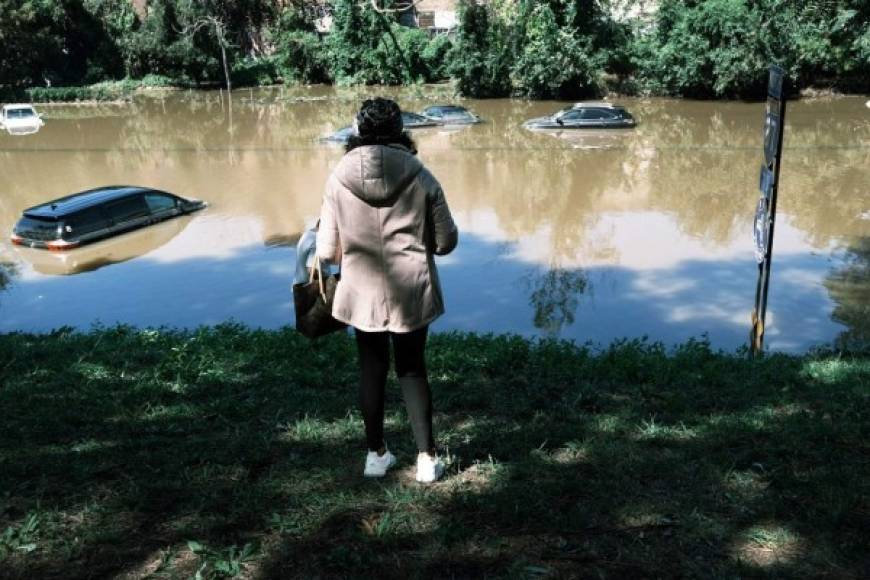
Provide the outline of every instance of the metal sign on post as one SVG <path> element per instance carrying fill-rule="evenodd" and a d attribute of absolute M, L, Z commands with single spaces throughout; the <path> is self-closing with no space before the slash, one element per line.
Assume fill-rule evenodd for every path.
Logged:
<path fill-rule="evenodd" d="M 758 263 L 758 277 L 754 309 L 751 316 L 752 328 L 750 335 L 750 353 L 754 357 L 762 353 L 770 276 L 779 179 L 786 106 L 784 79 L 784 69 L 774 65 L 769 67 L 769 77 L 764 122 L 763 162 L 759 178 L 759 188 L 761 193 L 756 209 L 753 233 L 756 259 Z"/>

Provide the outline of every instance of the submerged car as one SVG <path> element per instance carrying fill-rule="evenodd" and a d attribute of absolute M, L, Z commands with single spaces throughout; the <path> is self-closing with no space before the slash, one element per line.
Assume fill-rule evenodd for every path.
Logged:
<path fill-rule="evenodd" d="M 3 106 L 0 110 L 0 128 L 4 129 L 11 134 L 28 134 L 37 132 L 45 123 L 32 105 L 26 104 L 9 104 Z"/>
<path fill-rule="evenodd" d="M 88 243 L 123 233 L 204 208 L 206 203 L 199 200 L 188 200 L 164 191 L 136 186 L 110 186 L 84 191 L 27 209 L 13 229 L 11 240 L 13 244 L 56 251 L 69 250 Z"/>
<path fill-rule="evenodd" d="M 634 118 L 624 107 L 609 103 L 577 103 L 551 115 L 532 119 L 525 122 L 523 126 L 528 129 L 538 130 L 557 129 L 590 129 L 631 128 L 637 126 Z"/>
<path fill-rule="evenodd" d="M 477 124 L 482 122 L 481 118 L 468 110 L 464 107 L 453 105 L 435 105 L 427 107 L 420 114 L 440 124 L 453 125 Z"/>
<path fill-rule="evenodd" d="M 402 112 L 403 127 L 410 130 L 438 126 L 437 122 L 415 113 L 407 112 Z M 354 125 L 350 125 L 342 128 L 329 135 L 322 138 L 323 141 L 341 143 L 346 143 L 356 130 Z"/>

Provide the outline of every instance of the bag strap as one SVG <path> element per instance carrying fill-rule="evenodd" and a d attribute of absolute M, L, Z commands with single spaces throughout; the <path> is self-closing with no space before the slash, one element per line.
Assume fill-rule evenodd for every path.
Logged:
<path fill-rule="evenodd" d="M 309 284 L 313 281 L 316 272 L 318 280 L 319 290 L 325 304 L 327 301 L 327 299 L 325 291 L 322 272 L 321 261 L 318 257 L 315 256 L 315 261 L 314 265 L 310 270 Z"/>

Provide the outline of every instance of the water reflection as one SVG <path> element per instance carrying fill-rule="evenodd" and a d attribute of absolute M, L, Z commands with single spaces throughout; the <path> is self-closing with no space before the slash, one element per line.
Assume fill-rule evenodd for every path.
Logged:
<path fill-rule="evenodd" d="M 94 271 L 109 265 L 121 263 L 146 254 L 166 244 L 181 232 L 191 220 L 191 216 L 182 216 L 73 250 L 62 252 L 57 252 L 16 246 L 16 251 L 22 259 L 31 265 L 37 273 L 52 275 L 71 275 Z"/>
<path fill-rule="evenodd" d="M 454 276 L 445 328 L 516 331 L 584 339 L 604 337 L 596 328 L 602 326 L 628 336 L 672 337 L 671 323 L 697 333 L 731 326 L 717 345 L 743 344 L 754 287 L 751 229 L 761 155 L 762 106 L 758 104 L 628 99 L 620 100 L 640 122 L 636 129 L 622 132 L 574 132 L 556 136 L 523 130 L 522 122 L 567 104 L 502 100 L 460 102 L 488 121 L 459 130 L 435 128 L 415 132 L 421 159 L 441 181 L 464 237 L 458 254 L 444 262 L 448 277 L 452 260 L 496 276 L 511 292 L 481 286 L 468 277 Z M 0 175 L 5 176 L 0 204 L 0 232 L 8 232 L 23 209 L 70 192 L 113 183 L 140 183 L 209 202 L 210 214 L 145 257 L 71 278 L 100 278 L 80 300 L 89 304 L 83 311 L 106 320 L 120 309 L 114 278 L 136 278 L 153 263 L 211 264 L 228 270 L 221 283 L 226 301 L 247 300 L 251 282 L 240 254 L 277 270 L 291 269 L 296 238 L 318 215 L 324 182 L 343 149 L 316 144 L 316 138 L 348 123 L 364 97 L 386 93 L 414 112 L 434 102 L 450 102 L 449 89 L 302 88 L 243 91 L 233 98 L 233 131 L 228 130 L 227 102 L 217 93 L 182 92 L 138 97 L 130 106 L 51 107 L 47 127 L 25 140 L 0 134 Z M 774 269 L 788 262 L 795 278 L 773 277 L 771 334 L 811 315 L 823 321 L 814 329 L 795 330 L 797 337 L 780 334 L 778 345 L 788 350 L 831 339 L 843 328 L 829 317 L 835 305 L 822 284 L 830 270 L 846 263 L 836 249 L 867 236 L 867 187 L 870 162 L 870 114 L 860 98 L 792 103 L 786 130 Z M 25 285 L 52 288 L 46 267 L 22 263 L 4 302 L 4 315 L 30 306 L 37 309 L 4 324 L 3 329 L 38 327 L 55 307 L 45 302 L 35 306 L 15 288 Z M 244 314 L 240 321 L 273 323 L 249 308 L 239 311 L 214 300 L 193 324 Z M 284 301 L 287 280 L 266 277 L 275 287 L 260 304 L 266 311 Z M 507 300 L 518 314 L 509 316 L 497 308 Z M 133 318 L 143 324 L 160 318 L 146 314 Z M 190 291 L 203 280 L 181 284 Z"/>
<path fill-rule="evenodd" d="M 586 292 L 588 287 L 588 279 L 584 271 L 574 271 L 558 268 L 554 268 L 542 273 L 530 274 L 526 281 L 529 301 L 534 310 L 533 323 L 534 327 L 542 331 L 549 337 L 556 337 L 560 335 L 564 327 L 572 325 L 575 319 L 575 312 L 578 306 L 580 296 Z"/>
<path fill-rule="evenodd" d="M 6 258 L 0 258 L 0 291 L 3 291 L 10 283 L 12 279 L 17 273 L 17 267 L 15 263 L 7 260 Z"/>
<path fill-rule="evenodd" d="M 603 149 L 624 148 L 628 146 L 627 140 L 630 134 L 625 130 L 585 130 L 575 129 L 573 130 L 562 130 L 538 131 L 539 134 L 544 135 L 561 140 L 569 147 L 577 149 Z"/>
<path fill-rule="evenodd" d="M 831 317 L 847 327 L 836 339 L 835 346 L 842 349 L 858 351 L 870 348 L 870 237 L 865 237 L 858 241 L 856 245 L 848 251 L 844 265 L 834 270 L 824 283 L 836 305 Z"/>

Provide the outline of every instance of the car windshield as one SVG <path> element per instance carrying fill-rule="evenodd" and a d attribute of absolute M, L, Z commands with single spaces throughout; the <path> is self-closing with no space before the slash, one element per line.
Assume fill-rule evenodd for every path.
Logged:
<path fill-rule="evenodd" d="M 35 110 L 28 108 L 22 108 L 18 109 L 11 109 L 7 111 L 7 118 L 12 119 L 23 119 L 33 117 L 35 116 Z"/>

